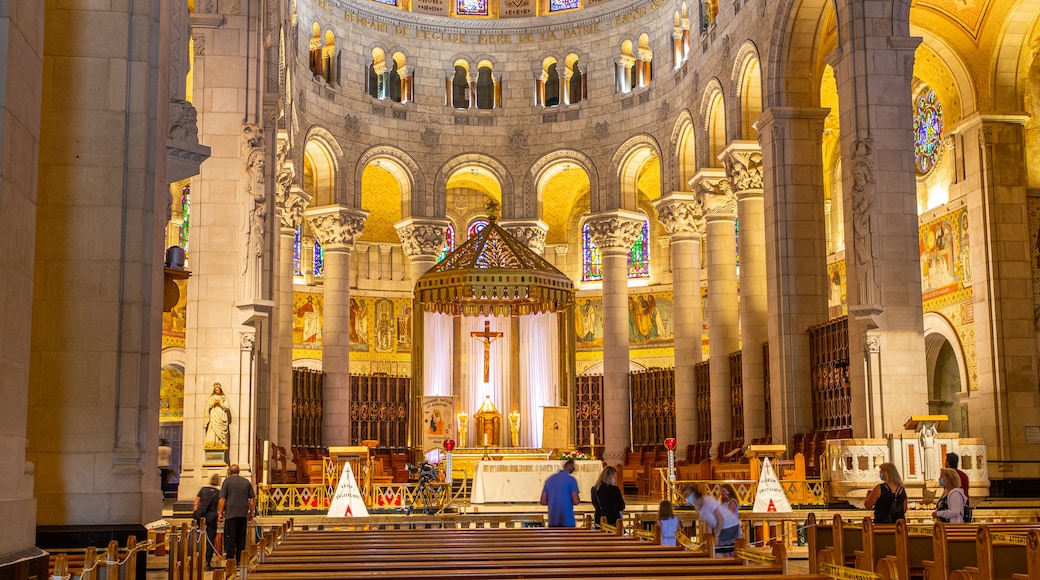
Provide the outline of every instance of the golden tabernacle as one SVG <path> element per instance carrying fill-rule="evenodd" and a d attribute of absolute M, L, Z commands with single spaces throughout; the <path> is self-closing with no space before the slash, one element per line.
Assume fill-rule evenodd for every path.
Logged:
<path fill-rule="evenodd" d="M 499 439 L 501 426 L 501 414 L 488 396 L 484 401 L 474 416 L 475 420 L 476 431 L 479 437 L 478 441 L 483 447 L 492 446 L 497 446 L 501 444 Z"/>

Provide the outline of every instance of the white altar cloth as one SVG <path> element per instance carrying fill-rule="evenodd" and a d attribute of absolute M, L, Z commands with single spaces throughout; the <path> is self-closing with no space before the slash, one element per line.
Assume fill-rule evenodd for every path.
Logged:
<path fill-rule="evenodd" d="M 485 461 L 476 462 L 471 499 L 471 503 L 475 504 L 508 502 L 537 503 L 540 499 L 541 493 L 545 480 L 562 469 L 564 460 L 533 461 L 529 460 L 517 460 Z M 602 469 L 602 462 L 598 460 L 576 461 L 574 475 L 578 482 L 581 500 L 585 502 L 591 501 L 591 489 L 598 479 Z"/>

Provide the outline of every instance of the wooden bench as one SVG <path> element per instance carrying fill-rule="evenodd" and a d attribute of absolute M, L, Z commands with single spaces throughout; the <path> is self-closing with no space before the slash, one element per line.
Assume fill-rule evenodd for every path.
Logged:
<path fill-rule="evenodd" d="M 957 578 L 965 578 L 965 574 L 979 574 L 979 554 L 978 547 L 980 531 L 984 529 L 991 534 L 1005 534 L 1026 536 L 1030 531 L 1040 529 L 1040 524 L 987 524 L 983 526 L 976 524 L 951 524 L 939 523 L 934 526 L 933 539 L 933 559 L 924 561 L 924 580 L 949 580 L 953 578 L 953 573 L 957 572 Z M 1021 572 L 1026 572 L 1026 562 L 1023 558 Z"/>
<path fill-rule="evenodd" d="M 835 514 L 830 524 L 818 523 L 813 513 L 806 521 L 809 558 L 809 572 L 814 573 L 819 573 L 819 552 L 828 548 L 833 548 L 835 554 L 842 558 L 837 563 L 843 566 L 850 566 L 856 563 L 856 551 L 863 551 L 862 531 L 861 527 L 850 525 L 844 522 L 839 514 Z"/>
<path fill-rule="evenodd" d="M 896 557 L 896 524 L 873 524 L 872 517 L 864 517 L 861 527 L 862 535 L 861 540 L 862 550 L 854 550 L 855 562 L 855 568 L 866 571 L 875 572 L 878 561 L 889 556 Z"/>
<path fill-rule="evenodd" d="M 982 526 L 977 532 L 976 555 L 977 566 L 950 573 L 952 578 L 964 578 L 968 580 L 1010 580 L 1016 576 L 1025 580 L 1040 580 L 1040 573 L 1035 556 L 1037 550 L 1033 548 L 1033 559 L 1029 552 L 1030 538 L 1035 547 L 1040 537 L 1040 524 L 1036 525 L 1004 526 L 988 525 Z"/>

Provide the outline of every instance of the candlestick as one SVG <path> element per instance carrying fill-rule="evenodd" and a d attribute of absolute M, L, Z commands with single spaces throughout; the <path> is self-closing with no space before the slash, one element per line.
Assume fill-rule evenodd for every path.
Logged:
<path fill-rule="evenodd" d="M 594 460 L 595 458 L 595 435 L 593 431 L 590 435 L 590 458 Z"/>
<path fill-rule="evenodd" d="M 483 435 L 483 443 L 484 447 L 487 447 L 488 445 L 488 434 L 485 432 Z"/>

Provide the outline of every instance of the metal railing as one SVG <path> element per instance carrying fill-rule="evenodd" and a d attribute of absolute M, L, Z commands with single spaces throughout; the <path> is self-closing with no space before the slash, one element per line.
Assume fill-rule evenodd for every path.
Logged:
<path fill-rule="evenodd" d="M 659 477 L 661 497 L 670 499 L 673 503 L 682 504 L 681 492 L 684 487 L 690 484 L 699 486 L 718 498 L 723 484 L 730 484 L 736 491 L 738 500 L 741 506 L 753 506 L 755 501 L 758 482 L 751 480 L 684 480 L 671 482 L 667 480 L 667 470 L 659 468 Z M 825 506 L 827 502 L 827 482 L 820 480 L 780 480 L 779 482 L 791 504 L 795 506 Z"/>
<path fill-rule="evenodd" d="M 452 485 L 445 482 L 431 482 L 426 485 L 428 490 L 421 490 L 418 483 L 375 483 L 361 490 L 366 506 L 371 509 L 397 509 L 430 513 L 442 513 L 455 500 L 463 496 L 468 491 L 469 481 L 464 478 L 453 496 Z M 259 485 L 257 513 L 261 516 L 302 513 L 310 513 L 319 514 L 328 510 L 336 489 L 323 483 L 311 484 L 287 484 Z"/>

